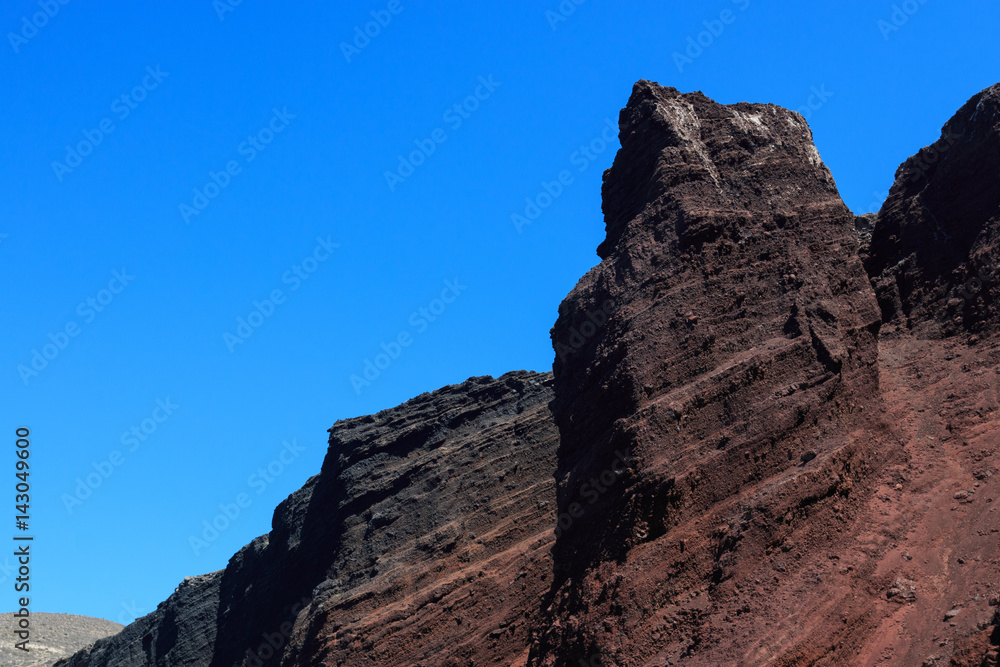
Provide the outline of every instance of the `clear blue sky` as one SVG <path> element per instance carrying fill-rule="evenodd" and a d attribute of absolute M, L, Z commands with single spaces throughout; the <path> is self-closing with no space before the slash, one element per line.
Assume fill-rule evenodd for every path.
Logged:
<path fill-rule="evenodd" d="M 0 541 L 13 536 L 13 433 L 20 424 L 32 428 L 33 608 L 125 620 L 154 609 L 183 577 L 222 568 L 237 549 L 269 528 L 273 507 L 321 467 L 328 429 L 336 419 L 370 413 L 470 376 L 552 367 L 548 333 L 561 299 L 597 260 L 595 249 L 603 236 L 599 185 L 618 143 L 600 149 L 606 118 L 615 123 L 636 79 L 646 78 L 725 102 L 770 102 L 808 110 L 816 142 L 848 205 L 858 212 L 877 209 L 901 160 L 936 139 L 943 122 L 974 93 L 1000 80 L 997 3 L 910 1 L 895 15 L 892 1 L 823 3 L 737 1 L 611 3 L 588 0 L 557 22 L 558 0 L 489 3 L 349 2 L 221 5 L 226 0 L 114 3 L 50 0 L 52 17 L 36 16 L 45 1 L 9 0 L 0 11 L 3 135 L 0 145 L 0 268 L 5 314 L 0 341 L 0 396 L 5 462 Z M 535 220 L 517 230 L 511 219 L 566 169 L 573 178 Z M 246 506 L 214 540 L 195 549 L 188 540 L 242 494 Z M 12 609 L 17 596 L 0 554 L 0 610 Z M 393 359 L 378 354 L 400 335 L 410 343 Z M 387 25 L 367 27 L 376 36 L 352 44 L 373 13 Z M 384 367 L 369 385 L 361 384 L 367 359 Z M 706 45 L 677 66 L 691 39 Z M 260 325 L 245 330 L 238 317 Z"/>

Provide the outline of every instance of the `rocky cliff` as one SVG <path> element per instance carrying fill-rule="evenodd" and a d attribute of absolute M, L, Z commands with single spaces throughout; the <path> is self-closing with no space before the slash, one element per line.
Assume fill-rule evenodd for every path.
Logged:
<path fill-rule="evenodd" d="M 236 553 L 225 570 L 188 581 L 155 612 L 61 664 L 66 667 L 128 665 L 282 666 L 349 665 L 573 667 L 933 665 L 996 667 L 1000 650 L 999 474 L 1000 345 L 996 264 L 1000 218 L 1000 85 L 981 92 L 946 123 L 940 139 L 902 164 L 888 199 L 878 215 L 855 216 L 847 209 L 801 115 L 772 105 L 718 103 L 640 80 L 619 119 L 621 149 L 603 179 L 606 238 L 597 250 L 601 260 L 562 301 L 551 335 L 556 357 L 552 375 L 521 372 L 449 386 L 378 414 L 337 422 L 321 472 L 276 509 L 272 531 Z"/>
<path fill-rule="evenodd" d="M 799 114 L 771 105 L 720 105 L 697 93 L 687 94 L 639 81 L 620 119 L 621 150 L 604 179 L 604 206 L 608 237 L 598 250 L 604 260 L 581 281 L 562 304 L 552 336 L 556 349 L 592 330 L 584 345 L 555 359 L 555 416 L 561 432 L 558 473 L 559 513 L 583 514 L 558 537 L 555 552 L 557 583 L 550 627 L 536 652 L 539 664 L 561 664 L 600 653 L 621 665 L 705 655 L 704 664 L 729 664 L 740 654 L 766 660 L 775 636 L 761 636 L 765 621 L 794 612 L 787 587 L 816 566 L 814 554 L 828 545 L 843 521 L 873 489 L 873 479 L 886 462 L 900 457 L 900 446 L 883 420 L 877 378 L 879 311 L 861 261 L 853 219 L 813 144 L 809 129 Z M 629 465 L 614 482 L 608 471 L 617 451 L 628 455 Z M 611 311 L 605 324 L 588 326 L 595 308 L 605 302 Z M 585 496 L 602 477 L 609 481 L 606 492 Z"/>
<path fill-rule="evenodd" d="M 939 139 L 902 163 L 888 197 L 876 220 L 867 267 L 872 276 L 885 321 L 894 329 L 901 328 L 923 337 L 937 337 L 963 331 L 995 331 L 1000 321 L 1000 310 L 997 306 L 997 280 L 1000 276 L 1000 215 L 1000 186 L 1000 83 L 972 97 L 944 127 Z"/>
<path fill-rule="evenodd" d="M 703 97 L 639 81 L 620 119 L 621 150 L 603 182 L 607 238 L 598 251 L 602 259 L 562 303 L 552 337 L 556 351 L 554 412 L 560 431 L 555 579 L 544 629 L 532 651 L 532 665 L 567 665 L 603 656 L 604 665 L 995 665 L 997 580 L 994 447 L 996 438 L 998 352 L 989 257 L 996 244 L 1000 170 L 996 86 L 974 97 L 946 126 L 947 152 L 939 142 L 906 162 L 880 215 L 856 218 L 845 208 L 800 116 L 769 105 L 719 105 Z M 981 335 L 951 340 L 949 334 L 974 330 Z M 963 285 L 977 293 L 956 298 Z M 878 338 L 884 321 L 893 335 Z"/>
<path fill-rule="evenodd" d="M 275 509 L 272 531 L 236 553 L 225 570 L 184 582 L 156 611 L 60 665 L 74 667 L 321 665 L 509 664 L 512 656 L 527 654 L 529 631 L 537 622 L 539 598 L 550 588 L 555 456 L 558 434 L 548 409 L 552 375 L 520 372 L 497 378 L 477 378 L 415 398 L 400 406 L 374 415 L 338 422 L 330 431 L 330 447 L 320 473 Z"/>

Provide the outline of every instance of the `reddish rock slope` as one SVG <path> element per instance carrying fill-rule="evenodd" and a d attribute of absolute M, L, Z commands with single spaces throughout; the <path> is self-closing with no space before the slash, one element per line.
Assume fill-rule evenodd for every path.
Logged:
<path fill-rule="evenodd" d="M 300 614 L 281 665 L 419 665 L 426 666 L 509 665 L 519 656 L 526 657 L 531 628 L 538 623 L 540 599 L 550 586 L 554 485 L 551 475 L 558 436 L 548 408 L 551 397 L 551 375 L 519 372 L 494 380 L 481 378 L 419 397 L 393 410 L 339 423 L 331 430 L 331 446 L 322 474 L 335 478 L 343 497 L 337 508 L 341 548 L 332 557 L 325 579 L 312 594 L 311 607 Z"/>

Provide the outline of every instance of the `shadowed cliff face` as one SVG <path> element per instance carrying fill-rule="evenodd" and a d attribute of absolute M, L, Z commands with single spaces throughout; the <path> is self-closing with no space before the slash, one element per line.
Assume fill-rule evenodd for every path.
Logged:
<path fill-rule="evenodd" d="M 539 601 L 550 585 L 554 487 L 551 475 L 558 436 L 547 405 L 551 399 L 551 375 L 519 372 L 494 380 L 481 378 L 414 399 L 394 410 L 339 423 L 331 431 L 331 448 L 320 477 L 330 479 L 343 491 L 337 512 L 342 545 L 313 595 L 313 607 L 297 618 L 294 640 L 281 664 L 296 665 L 438 665 L 507 664 L 528 651 L 530 629 L 538 623 Z"/>
<path fill-rule="evenodd" d="M 895 327 L 912 328 L 917 335 L 930 337 L 995 328 L 1000 321 L 1000 310 L 997 305 L 1000 294 L 1000 247 L 997 243 L 1000 212 L 1000 84 L 984 90 L 969 100 L 943 128 L 940 139 L 904 162 L 897 172 L 895 182 L 880 212 L 872 239 L 872 256 L 866 267 L 872 275 L 885 321 Z"/>
<path fill-rule="evenodd" d="M 216 621 L 218 611 L 220 572 L 210 574 L 185 579 L 170 597 L 153 612 L 133 622 L 118 634 L 98 641 L 67 659 L 56 663 L 60 667 L 108 666 L 113 667 L 152 665 L 209 665 L 217 631 Z"/>

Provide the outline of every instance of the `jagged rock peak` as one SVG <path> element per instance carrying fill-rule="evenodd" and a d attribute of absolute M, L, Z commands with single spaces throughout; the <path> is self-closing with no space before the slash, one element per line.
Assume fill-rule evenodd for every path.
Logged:
<path fill-rule="evenodd" d="M 556 477 L 559 515 L 554 560 L 556 575 L 546 630 L 532 651 L 532 665 L 554 667 L 605 652 L 611 664 L 666 664 L 681 658 L 700 632 L 712 637 L 754 635 L 736 622 L 662 632 L 655 610 L 705 593 L 706 581 L 715 587 L 705 606 L 752 583 L 767 548 L 780 534 L 804 536 L 834 511 L 832 499 L 844 489 L 864 490 L 888 453 L 871 435 L 880 431 L 877 367 L 879 311 L 862 262 L 854 215 L 846 208 L 801 116 L 777 106 L 745 103 L 723 106 L 698 93 L 685 94 L 641 80 L 620 117 L 621 148 L 604 179 L 603 197 L 608 236 L 598 252 L 604 260 L 583 277 L 562 303 L 551 335 L 556 353 L 553 411 L 561 436 Z M 748 507 L 768 516 L 789 517 L 782 526 L 766 521 L 749 528 Z M 738 664 L 719 653 L 697 664 Z M 662 661 L 650 662 L 646 648 L 658 642 Z M 811 521 L 794 519 L 796 508 L 810 506 Z M 780 612 L 761 600 L 763 617 Z"/>
<path fill-rule="evenodd" d="M 876 221 L 866 266 L 875 287 L 884 320 L 894 329 L 910 329 L 927 338 L 995 329 L 1000 322 L 998 279 L 1000 270 L 1000 83 L 973 96 L 943 127 L 940 138 L 905 161 L 897 171 L 895 181 Z"/>
<path fill-rule="evenodd" d="M 609 256 L 627 230 L 631 221 L 651 207 L 678 203 L 690 219 L 689 241 L 698 242 L 705 231 L 696 222 L 704 210 L 738 207 L 774 215 L 782 225 L 782 217 L 799 208 L 802 180 L 814 182 L 828 195 L 839 200 L 834 181 L 815 147 L 809 127 L 800 114 L 772 104 L 718 104 L 699 92 L 685 94 L 643 79 L 635 84 L 630 98 L 619 119 L 621 149 L 604 178 L 603 196 L 607 238 L 597 251 L 602 258 Z"/>

